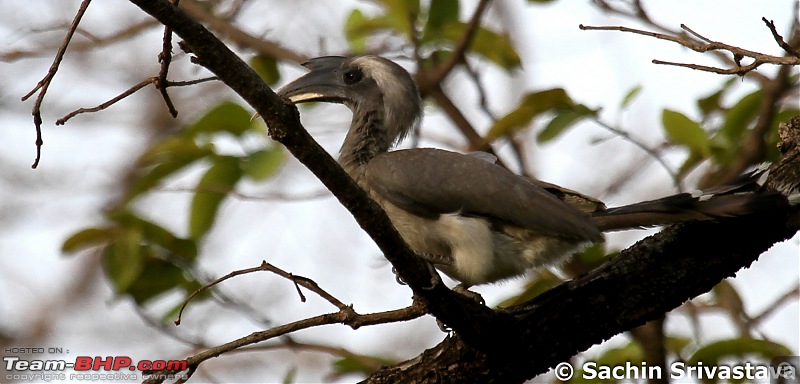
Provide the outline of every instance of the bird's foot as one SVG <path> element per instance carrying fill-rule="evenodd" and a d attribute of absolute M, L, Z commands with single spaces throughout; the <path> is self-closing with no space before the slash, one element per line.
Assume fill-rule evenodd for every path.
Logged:
<path fill-rule="evenodd" d="M 455 292 L 474 300 L 482 305 L 485 305 L 485 302 L 481 295 L 475 292 L 468 290 L 468 287 L 463 284 L 459 284 L 452 290 Z"/>
<path fill-rule="evenodd" d="M 417 253 L 418 256 L 427 261 L 433 264 L 446 265 L 454 265 L 454 259 L 450 256 L 436 254 L 426 253 Z"/>
<path fill-rule="evenodd" d="M 437 285 L 442 283 L 442 281 L 436 269 L 433 264 L 429 263 L 426 263 L 428 267 L 429 271 L 431 275 L 430 286 L 428 287 L 423 287 L 423 289 L 427 290 L 431 290 L 435 288 Z"/>
<path fill-rule="evenodd" d="M 396 282 L 401 285 L 407 285 L 407 283 L 403 280 L 402 279 L 397 272 L 396 268 L 394 267 L 392 267 L 392 272 L 395 276 Z"/>
<path fill-rule="evenodd" d="M 426 263 L 427 266 L 431 275 L 430 285 L 422 288 L 422 289 L 427 290 L 431 290 L 435 288 L 438 284 L 443 283 L 437 271 L 434 266 L 430 263 Z M 392 271 L 395 276 L 397 283 L 401 285 L 408 285 L 400 276 L 397 272 L 396 268 L 392 266 Z"/>
<path fill-rule="evenodd" d="M 449 327 L 439 319 L 436 319 L 436 322 L 439 329 L 443 332 L 449 334 L 454 331 Z"/>

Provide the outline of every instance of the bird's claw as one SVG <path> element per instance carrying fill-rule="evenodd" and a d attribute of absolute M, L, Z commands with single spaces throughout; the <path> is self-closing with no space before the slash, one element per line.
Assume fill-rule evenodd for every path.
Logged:
<path fill-rule="evenodd" d="M 418 253 L 419 257 L 429 262 L 434 264 L 445 265 L 454 265 L 454 259 L 450 256 L 436 254 L 426 253 Z"/>
<path fill-rule="evenodd" d="M 475 292 L 469 290 L 468 287 L 462 284 L 458 284 L 453 290 L 455 292 L 474 300 L 482 305 L 485 305 L 485 301 L 479 293 Z"/>
<path fill-rule="evenodd" d="M 395 276 L 396 282 L 401 285 L 406 285 L 408 284 L 404 281 L 402 279 L 397 272 L 397 271 L 395 267 L 392 267 L 392 271 Z"/>

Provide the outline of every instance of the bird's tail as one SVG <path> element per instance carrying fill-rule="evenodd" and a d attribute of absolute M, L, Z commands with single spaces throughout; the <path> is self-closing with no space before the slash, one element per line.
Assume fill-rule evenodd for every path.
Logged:
<path fill-rule="evenodd" d="M 614 208 L 600 208 L 590 213 L 599 229 L 605 232 L 674 224 L 690 221 L 707 220 L 750 214 L 799 203 L 797 196 L 788 196 L 776 190 L 769 189 L 764 186 L 769 170 L 765 167 L 761 167 L 743 175 L 733 182 L 693 193 L 682 193 L 662 198 Z"/>

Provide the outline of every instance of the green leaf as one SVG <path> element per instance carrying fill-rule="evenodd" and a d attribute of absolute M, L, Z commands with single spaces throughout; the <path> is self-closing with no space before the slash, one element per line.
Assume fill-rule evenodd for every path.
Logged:
<path fill-rule="evenodd" d="M 411 32 L 409 20 L 418 16 L 420 12 L 420 0 L 379 0 L 378 2 L 383 4 L 387 10 L 387 15 L 398 20 L 398 24 L 403 24 L 403 28 L 398 30 L 403 30 L 406 32 Z"/>
<path fill-rule="evenodd" d="M 785 346 L 771 341 L 744 337 L 717 341 L 704 346 L 697 350 L 689 359 L 686 363 L 694 365 L 701 361 L 705 365 L 716 365 L 725 358 L 732 357 L 744 357 L 750 355 L 754 355 L 759 356 L 767 360 L 780 356 L 788 356 L 792 354 L 791 350 Z"/>
<path fill-rule="evenodd" d="M 707 158 L 710 154 L 710 144 L 706 133 L 700 125 L 686 116 L 679 112 L 666 109 L 662 111 L 662 122 L 667 138 L 672 142 L 676 144 L 688 147 L 693 152 L 698 153 Z"/>
<path fill-rule="evenodd" d="M 634 366 L 641 366 L 643 359 L 643 353 L 640 345 L 634 341 L 630 341 L 625 346 L 617 348 L 612 348 L 605 351 L 595 359 L 593 359 L 596 363 L 596 367 L 613 367 L 624 366 L 628 363 Z M 578 366 L 570 382 L 579 383 L 586 382 L 582 378 L 586 373 L 581 366 Z M 607 379 L 596 379 L 591 382 L 595 383 L 616 383 L 621 381 L 612 377 Z"/>
<path fill-rule="evenodd" d="M 597 243 L 587 247 L 582 251 L 576 254 L 575 258 L 581 262 L 585 267 L 592 269 L 599 266 L 603 263 L 609 260 L 609 258 L 616 256 L 619 252 L 614 251 L 610 252 L 606 249 L 605 243 Z"/>
<path fill-rule="evenodd" d="M 192 200 L 189 220 L 189 233 L 191 239 L 198 240 L 204 236 L 212 226 L 216 218 L 219 207 L 222 201 L 233 188 L 242 175 L 239 159 L 235 157 L 225 156 L 217 157 L 213 164 L 198 183 L 195 194 Z"/>
<path fill-rule="evenodd" d="M 211 147 L 207 146 L 200 147 L 192 138 L 183 136 L 173 136 L 156 143 L 147 150 L 137 161 L 137 166 L 150 166 L 187 159 L 192 160 L 208 155 L 211 151 Z"/>
<path fill-rule="evenodd" d="M 762 91 L 758 90 L 745 96 L 741 99 L 732 107 L 727 110 L 724 115 L 724 122 L 720 130 L 720 132 L 726 139 L 737 147 L 748 127 L 758 114 L 762 98 Z"/>
<path fill-rule="evenodd" d="M 594 111 L 583 105 L 578 105 L 573 109 L 565 110 L 557 114 L 537 136 L 537 142 L 544 143 L 553 139 L 584 118 L 596 114 Z"/>
<path fill-rule="evenodd" d="M 642 90 L 643 89 L 641 85 L 638 85 L 629 90 L 623 98 L 620 104 L 620 109 L 625 109 L 639 94 Z"/>
<path fill-rule="evenodd" d="M 460 0 L 431 0 L 428 13 L 428 18 L 424 30 L 424 36 L 421 40 L 425 41 L 430 40 L 434 37 L 438 37 L 443 28 L 449 24 L 458 23 L 460 11 Z"/>
<path fill-rule="evenodd" d="M 722 110 L 721 101 L 724 95 L 737 80 L 736 78 L 731 78 L 722 85 L 719 90 L 705 97 L 698 100 L 697 105 L 703 115 L 704 116 L 708 117 L 711 113 Z"/>
<path fill-rule="evenodd" d="M 345 22 L 344 29 L 345 36 L 353 52 L 358 53 L 362 53 L 366 51 L 366 42 L 370 29 L 372 29 L 369 25 L 370 21 L 360 10 L 356 9 L 350 13 Z"/>
<path fill-rule="evenodd" d="M 219 132 L 228 132 L 239 137 L 253 126 L 250 114 L 244 107 L 232 102 L 227 101 L 221 103 L 209 111 L 195 123 L 187 127 L 186 132 L 190 135 L 195 135 L 203 133 L 207 134 Z"/>
<path fill-rule="evenodd" d="M 687 337 L 667 336 L 664 343 L 666 351 L 671 352 L 675 354 L 680 357 L 683 350 L 692 343 L 692 339 Z"/>
<path fill-rule="evenodd" d="M 472 43 L 468 48 L 468 52 L 473 52 L 493 62 L 503 68 L 509 71 L 517 68 L 521 65 L 521 61 L 517 52 L 513 45 L 507 36 L 493 31 L 483 27 L 479 27 L 476 31 Z M 447 39 L 453 42 L 459 41 L 468 26 L 462 22 L 449 24 L 442 31 L 442 36 Z"/>
<path fill-rule="evenodd" d="M 159 184 L 163 179 L 176 172 L 184 168 L 193 162 L 192 160 L 179 160 L 172 162 L 161 164 L 151 168 L 143 175 L 134 181 L 133 185 L 128 191 L 126 196 L 123 202 L 126 203 L 143 193 L 147 192 L 152 188 Z"/>
<path fill-rule="evenodd" d="M 112 231 L 107 228 L 87 228 L 73 234 L 63 242 L 61 250 L 64 253 L 74 253 L 85 249 L 107 244 L 112 238 Z"/>
<path fill-rule="evenodd" d="M 280 73 L 278 69 L 277 60 L 273 57 L 261 55 L 256 55 L 250 59 L 250 65 L 268 85 L 275 85 L 280 79 Z"/>
<path fill-rule="evenodd" d="M 600 366 L 616 366 L 625 365 L 626 362 L 630 362 L 633 365 L 640 365 L 643 359 L 643 354 L 641 346 L 637 342 L 631 341 L 625 346 L 617 348 L 612 348 L 606 351 L 596 359 L 597 365 Z"/>
<path fill-rule="evenodd" d="M 134 180 L 133 184 L 129 189 L 123 202 L 127 203 L 134 198 L 156 186 L 165 178 L 206 157 L 213 153 L 212 146 L 199 147 L 191 138 L 183 137 L 177 137 L 165 140 L 155 145 L 142 156 L 139 161 L 140 165 L 155 165 L 146 167 L 141 170 L 142 174 Z"/>
<path fill-rule="evenodd" d="M 248 155 L 244 161 L 244 174 L 251 179 L 257 181 L 262 181 L 273 175 L 280 167 L 286 155 L 281 146 L 273 146 L 272 147 L 254 152 Z"/>
<path fill-rule="evenodd" d="M 744 311 L 744 304 L 742 299 L 735 287 L 727 280 L 723 280 L 712 289 L 712 294 L 713 292 L 716 301 L 715 306 L 726 311 L 731 317 L 739 317 Z"/>
<path fill-rule="evenodd" d="M 139 277 L 145 265 L 145 256 L 142 251 L 141 241 L 142 237 L 141 232 L 135 229 L 130 229 L 124 231 L 112 242 L 105 249 L 103 260 L 103 265 L 107 276 L 114 286 L 117 294 L 126 293 L 131 286 Z"/>
<path fill-rule="evenodd" d="M 142 305 L 152 298 L 176 288 L 181 288 L 188 282 L 183 272 L 180 268 L 169 262 L 155 258 L 149 258 L 137 279 L 127 290 L 126 293 L 130 294 L 137 304 Z"/>
<path fill-rule="evenodd" d="M 170 257 L 179 257 L 185 261 L 191 261 L 195 259 L 198 253 L 197 246 L 193 240 L 180 238 L 170 231 L 159 225 L 127 211 L 121 211 L 114 217 L 127 227 L 132 227 L 142 232 L 142 243 L 156 245 L 170 252 Z"/>
<path fill-rule="evenodd" d="M 366 16 L 361 12 L 357 10 L 352 11 L 345 22 L 344 31 L 349 44 L 354 52 L 362 52 L 366 51 L 366 42 L 370 35 L 378 31 L 387 31 L 395 33 L 399 33 L 407 37 L 411 37 L 416 32 L 412 30 L 412 23 L 409 22 L 409 18 L 413 16 L 415 19 L 419 13 L 419 0 L 383 0 L 377 2 L 387 11 L 383 14 L 372 18 Z"/>
<path fill-rule="evenodd" d="M 398 362 L 394 359 L 373 356 L 361 355 L 356 355 L 354 356 L 345 356 L 334 361 L 333 366 L 334 371 L 338 374 L 361 373 L 368 375 L 374 372 L 378 368 L 382 366 L 389 366 Z"/>
<path fill-rule="evenodd" d="M 700 154 L 695 152 L 691 152 L 679 169 L 676 176 L 679 180 L 689 173 L 701 163 L 705 158 Z"/>
<path fill-rule="evenodd" d="M 559 109 L 571 107 L 575 104 L 569 97 L 564 89 L 560 88 L 555 88 L 548 90 L 527 94 L 516 109 L 500 119 L 492 126 L 486 136 L 486 141 L 490 142 L 496 139 L 528 126 L 533 118 L 545 112 L 555 109 Z"/>

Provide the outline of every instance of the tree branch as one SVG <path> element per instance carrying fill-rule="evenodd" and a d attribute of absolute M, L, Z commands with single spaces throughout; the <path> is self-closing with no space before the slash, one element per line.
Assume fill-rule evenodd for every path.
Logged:
<path fill-rule="evenodd" d="M 465 30 L 456 43 L 455 47 L 448 58 L 446 62 L 439 66 L 434 71 L 428 72 L 419 71 L 418 75 L 425 75 L 417 78 L 420 92 L 424 97 L 435 88 L 440 87 L 440 84 L 464 57 L 465 52 L 471 43 L 480 25 L 480 21 L 488 6 L 492 2 L 489 0 L 481 0 L 478 4 L 469 22 L 466 26 Z"/>
<path fill-rule="evenodd" d="M 53 62 L 50 68 L 45 76 L 29 93 L 22 97 L 22 101 L 25 101 L 38 91 L 39 93 L 32 110 L 36 132 L 36 156 L 32 168 L 37 168 L 41 157 L 41 149 L 43 142 L 41 127 L 42 122 L 41 113 L 41 106 L 51 82 L 57 72 L 72 38 L 79 25 L 80 21 L 88 8 L 91 0 L 83 0 L 72 22 L 64 39 L 57 52 Z"/>
<path fill-rule="evenodd" d="M 651 61 L 655 64 L 673 65 L 722 74 L 732 74 L 743 75 L 755 69 L 763 64 L 792 65 L 800 65 L 800 57 L 788 56 L 775 56 L 748 50 L 724 43 L 710 40 L 681 24 L 682 29 L 705 43 L 700 43 L 682 37 L 619 26 L 587 26 L 580 24 L 579 28 L 583 30 L 606 30 L 627 32 L 652 37 L 673 42 L 700 53 L 711 51 L 728 51 L 736 57 L 736 66 L 731 68 L 720 68 L 695 64 L 680 63 L 657 60 Z M 752 63 L 742 66 L 738 64 L 742 57 L 748 57 L 753 59 Z"/>
<path fill-rule="evenodd" d="M 792 237 L 800 228 L 800 209 L 793 207 L 712 222 L 706 221 L 672 226 L 635 244 L 610 261 L 585 275 L 554 288 L 521 305 L 502 310 L 521 322 L 523 332 L 515 336 L 522 341 L 522 348 L 501 357 L 484 353 L 468 345 L 457 335 L 448 338 L 440 344 L 408 362 L 385 368 L 368 377 L 365 383 L 391 383 L 395 382 L 442 383 L 522 382 L 542 373 L 580 352 L 617 334 L 658 318 L 687 300 L 706 292 L 725 278 L 748 266 L 774 244 Z M 788 195 L 800 195 L 800 119 L 798 115 L 789 125 L 783 124 L 781 149 L 784 154 L 771 168 L 767 185 Z"/>

